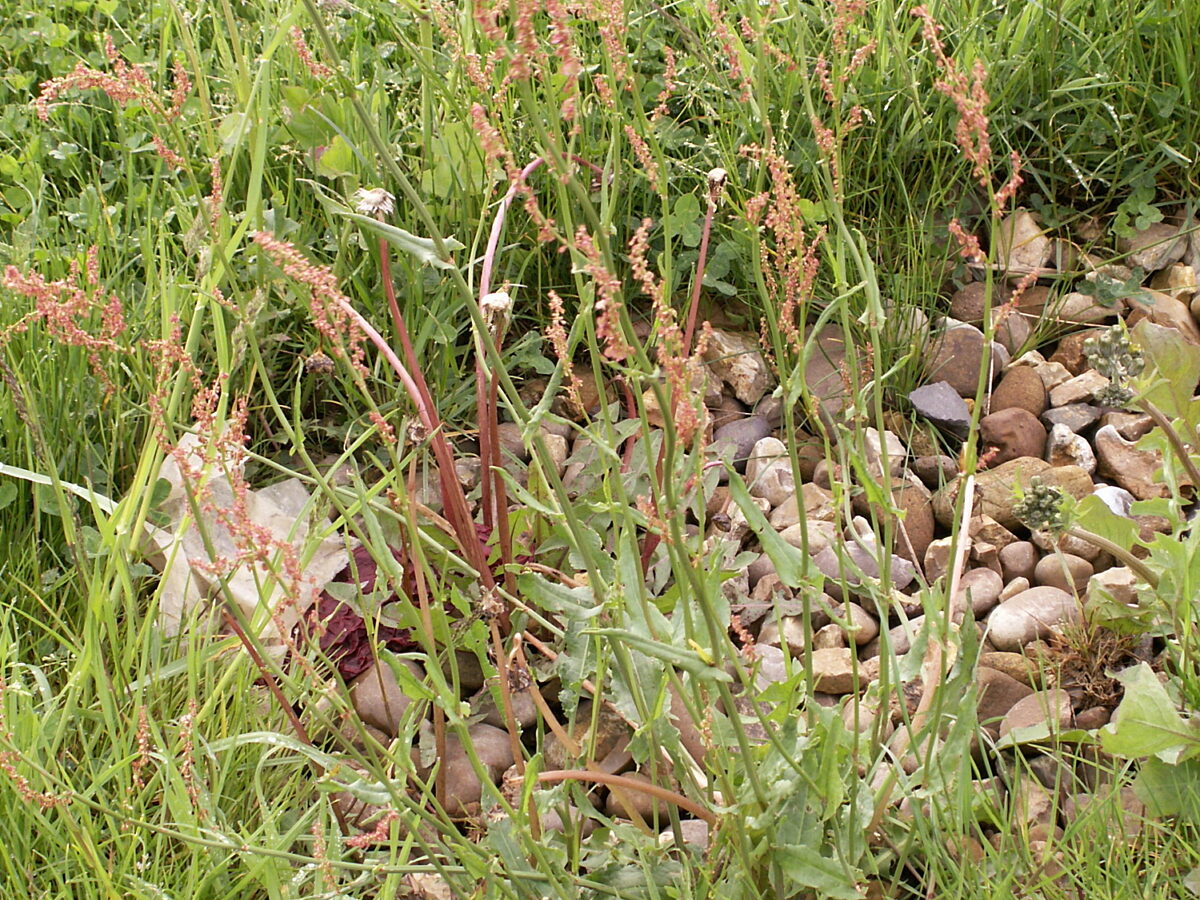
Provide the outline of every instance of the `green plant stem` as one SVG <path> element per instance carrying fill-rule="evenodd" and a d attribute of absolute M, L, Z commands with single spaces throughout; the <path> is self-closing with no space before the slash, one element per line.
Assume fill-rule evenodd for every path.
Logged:
<path fill-rule="evenodd" d="M 1135 557 L 1129 550 L 1102 536 L 1077 526 L 1069 526 L 1064 533 L 1087 542 L 1107 552 L 1135 572 L 1152 588 L 1156 588 L 1159 583 L 1159 577 L 1140 560 Z"/>
<path fill-rule="evenodd" d="M 1173 451 L 1186 470 L 1193 486 L 1196 490 L 1200 490 L 1200 469 L 1196 465 L 1177 431 L 1171 424 L 1164 413 L 1152 401 L 1141 397 L 1137 403 L 1152 419 L 1163 432 L 1171 446 Z"/>

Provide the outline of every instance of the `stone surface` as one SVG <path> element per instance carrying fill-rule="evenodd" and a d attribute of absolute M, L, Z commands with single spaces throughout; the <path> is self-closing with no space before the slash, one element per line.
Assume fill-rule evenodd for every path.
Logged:
<path fill-rule="evenodd" d="M 975 568 L 964 573 L 959 582 L 958 591 L 952 600 L 951 607 L 953 611 L 965 611 L 969 607 L 973 616 L 978 618 L 986 614 L 997 605 L 1004 584 L 1000 575 L 988 568 Z"/>
<path fill-rule="evenodd" d="M 446 755 L 440 760 L 446 788 L 444 808 L 452 818 L 468 817 L 477 810 L 482 797 L 483 785 L 457 735 L 451 734 L 447 736 Z M 496 783 L 504 771 L 513 764 L 512 747 L 508 734 L 503 730 L 479 722 L 469 727 L 468 735 L 472 747 L 492 782 Z M 418 770 L 425 771 L 418 763 Z"/>
<path fill-rule="evenodd" d="M 843 377 L 842 367 L 856 366 L 856 354 L 853 347 L 847 347 L 840 327 L 826 326 L 815 335 L 815 344 L 805 366 L 805 383 L 817 399 L 825 416 L 835 416 L 844 406 L 847 387 Z"/>
<path fill-rule="evenodd" d="M 1033 690 L 1041 689 L 1042 681 L 1042 674 L 1035 662 L 1022 653 L 998 651 L 988 651 L 980 654 L 979 665 L 987 667 L 1003 673 L 1014 679 Z"/>
<path fill-rule="evenodd" d="M 1063 425 L 1070 431 L 1077 434 L 1082 432 L 1097 422 L 1100 418 L 1103 412 L 1102 408 L 1086 403 L 1074 403 L 1046 410 L 1041 416 L 1041 421 L 1049 428 L 1059 425 Z"/>
<path fill-rule="evenodd" d="M 746 406 L 734 397 L 722 394 L 716 406 L 710 409 L 710 422 L 714 431 L 726 425 L 747 417 Z M 769 422 L 769 417 L 763 416 Z M 762 406 L 761 401 L 758 406 Z"/>
<path fill-rule="evenodd" d="M 599 384 L 592 373 L 582 369 L 576 372 L 578 392 L 573 394 L 567 385 L 563 386 L 560 399 L 563 410 L 569 418 L 581 422 L 598 412 L 602 402 L 611 402 L 611 392 L 608 384 L 604 384 L 603 395 Z"/>
<path fill-rule="evenodd" d="M 1045 427 L 1035 415 L 1025 409 L 1010 407 L 983 417 L 979 423 L 981 437 L 989 450 L 994 450 L 990 465 L 996 465 L 1024 457 L 1040 457 L 1044 454 L 1047 436 Z"/>
<path fill-rule="evenodd" d="M 784 529 L 780 533 L 780 537 L 790 545 L 802 550 L 806 550 L 810 556 L 815 556 L 827 548 L 832 546 L 837 538 L 837 529 L 833 523 L 815 520 L 807 520 L 807 530 L 803 524 L 799 522 Z"/>
<path fill-rule="evenodd" d="M 1000 598 L 1000 602 L 1005 602 L 1020 593 L 1029 589 L 1032 585 L 1030 579 L 1023 577 L 1017 577 L 1007 583 L 1001 593 Z"/>
<path fill-rule="evenodd" d="M 1057 386 L 1074 377 L 1074 373 L 1069 370 L 1060 361 L 1046 361 L 1032 368 L 1038 376 L 1047 392 Z M 1047 404 L 1049 402 L 1047 393 Z"/>
<path fill-rule="evenodd" d="M 567 458 L 569 453 L 567 438 L 557 434 L 544 434 L 543 439 L 547 454 L 553 467 L 558 475 L 562 476 L 565 471 Z"/>
<path fill-rule="evenodd" d="M 766 499 L 772 507 L 777 507 L 795 494 L 796 489 L 794 475 L 786 445 L 776 437 L 765 437 L 754 444 L 746 468 L 746 482 L 752 496 Z"/>
<path fill-rule="evenodd" d="M 1016 651 L 1032 641 L 1047 637 L 1060 627 L 1069 624 L 1080 624 L 1083 620 L 1078 601 L 1068 593 L 1057 588 L 1044 586 L 1029 589 L 996 607 L 987 618 L 989 641 L 999 650 Z"/>
<path fill-rule="evenodd" d="M 1061 407 L 1066 405 L 1092 401 L 1095 397 L 1096 392 L 1108 385 L 1109 379 L 1094 370 L 1088 370 L 1050 390 L 1050 402 L 1052 407 Z"/>
<path fill-rule="evenodd" d="M 1029 728 L 1044 724 L 1049 726 L 1051 734 L 1070 728 L 1073 721 L 1071 700 L 1066 691 L 1055 688 L 1043 691 L 1039 691 L 1021 699 L 1007 712 L 1000 726 L 1000 736 L 1004 737 L 1015 729 Z"/>
<path fill-rule="evenodd" d="M 1094 596 L 1093 592 L 1099 590 L 1106 592 L 1116 602 L 1127 605 L 1135 605 L 1137 601 L 1137 590 L 1144 585 L 1140 579 L 1130 568 L 1122 566 L 1109 568 L 1092 576 L 1089 583 L 1089 596 Z"/>
<path fill-rule="evenodd" d="M 976 683 L 978 687 L 977 714 L 980 725 L 987 729 L 994 739 L 999 735 L 1000 724 L 1003 719 L 1016 704 L 1034 693 L 1032 688 L 1003 672 L 981 664 L 976 669 Z"/>
<path fill-rule="evenodd" d="M 845 631 L 835 624 L 831 623 L 818 630 L 813 636 L 812 649 L 844 648 L 848 646 L 848 641 Z"/>
<path fill-rule="evenodd" d="M 774 386 L 775 380 L 760 350 L 756 335 L 731 332 L 719 329 L 712 329 L 705 351 L 704 358 L 713 374 L 729 387 L 736 398 L 747 405 L 754 405 L 770 389 Z"/>
<path fill-rule="evenodd" d="M 1051 430 L 1046 442 L 1045 459 L 1053 466 L 1075 465 L 1082 469 L 1090 475 L 1095 472 L 1097 464 L 1093 449 L 1087 440 L 1074 432 L 1065 424 L 1055 424 Z"/>
<path fill-rule="evenodd" d="M 1137 450 L 1133 442 L 1123 439 L 1112 426 L 1103 426 L 1096 431 L 1093 441 L 1098 462 L 1097 471 L 1100 476 L 1113 480 L 1137 499 L 1142 500 L 1167 496 L 1167 489 L 1154 475 L 1161 467 L 1161 455 L 1156 451 Z"/>
<path fill-rule="evenodd" d="M 934 339 L 928 366 L 928 373 L 932 381 L 945 381 L 962 397 L 974 397 L 978 384 L 981 366 L 987 363 L 984 334 L 973 326 L 960 324 L 949 328 L 938 338 Z M 994 344 L 991 354 L 991 372 L 998 372 L 1004 363 Z"/>
<path fill-rule="evenodd" d="M 713 438 L 714 449 L 723 457 L 722 446 L 727 447 L 735 467 L 740 472 L 745 471 L 748 459 L 756 443 L 769 435 L 772 430 L 769 423 L 764 417 L 750 416 L 733 421 L 714 430 Z"/>
<path fill-rule="evenodd" d="M 1107 319 L 1115 317 L 1119 311 L 1117 307 L 1099 302 L 1093 294 L 1078 292 L 1071 292 L 1062 296 L 1053 306 L 1054 317 L 1060 322 L 1076 324 L 1091 324 L 1103 322 Z"/>
<path fill-rule="evenodd" d="M 1094 573 L 1094 568 L 1089 561 L 1068 553 L 1059 553 L 1045 555 L 1038 563 L 1035 569 L 1034 580 L 1037 585 L 1056 587 L 1068 592 L 1080 594 L 1085 591 L 1088 581 Z"/>
<path fill-rule="evenodd" d="M 1073 377 L 1082 373 L 1087 367 L 1086 357 L 1083 350 L 1083 345 L 1087 339 L 1100 333 L 1100 329 L 1087 329 L 1065 335 L 1060 339 L 1057 349 L 1049 358 L 1048 362 L 1057 362 L 1067 369 Z"/>
<path fill-rule="evenodd" d="M 1197 272 L 1194 267 L 1181 263 L 1175 263 L 1155 274 L 1150 283 L 1150 287 L 1155 290 L 1167 294 L 1184 303 L 1190 303 L 1197 292 Z"/>
<path fill-rule="evenodd" d="M 870 474 L 877 479 L 881 478 L 885 467 L 891 476 L 895 477 L 902 471 L 907 455 L 907 448 L 897 435 L 889 431 L 880 432 L 872 427 L 866 427 L 863 434 L 863 448 Z"/>
<path fill-rule="evenodd" d="M 1114 513 L 1121 516 L 1129 516 L 1132 505 L 1136 499 L 1130 492 L 1118 486 L 1108 485 L 1098 485 L 1093 493 Z"/>
<path fill-rule="evenodd" d="M 985 282 L 972 282 L 959 289 L 950 297 L 949 316 L 966 323 L 980 328 L 983 324 L 987 286 Z M 993 288 L 993 306 L 1003 305 L 1011 295 L 1011 290 L 1004 286 L 996 285 Z"/>
<path fill-rule="evenodd" d="M 1031 541 L 1019 541 L 1005 547 L 1000 551 L 999 558 L 1002 568 L 1002 577 L 1005 582 L 1018 578 L 1023 578 L 1032 581 L 1039 556 L 1038 549 Z"/>
<path fill-rule="evenodd" d="M 1154 425 L 1153 420 L 1148 414 L 1137 413 L 1115 410 L 1110 410 L 1103 413 L 1099 421 L 1101 427 L 1112 426 L 1120 436 L 1130 441 L 1136 441 L 1153 429 Z"/>
<path fill-rule="evenodd" d="M 1007 370 L 991 395 L 989 409 L 993 413 L 1012 408 L 1023 409 L 1036 416 L 1040 416 L 1047 408 L 1048 399 L 1047 390 L 1036 370 L 1028 366 L 1014 366 Z"/>
<path fill-rule="evenodd" d="M 1200 345 L 1200 328 L 1192 314 L 1188 304 L 1168 294 L 1147 290 L 1137 297 L 1127 298 L 1130 311 L 1126 322 L 1132 327 L 1144 317 L 1156 324 L 1176 329 L 1192 344 Z"/>
<path fill-rule="evenodd" d="M 833 610 L 837 616 L 847 622 L 849 627 L 843 630 L 849 639 L 857 646 L 861 646 L 871 642 L 878 636 L 880 629 L 878 620 L 859 605 L 854 603 L 847 603 L 842 608 Z"/>
<path fill-rule="evenodd" d="M 810 482 L 802 485 L 798 492 L 794 492 L 780 504 L 774 508 L 768 520 L 775 529 L 781 531 L 800 522 L 800 506 L 803 502 L 804 517 L 810 521 L 833 521 L 836 515 L 832 493 Z"/>
<path fill-rule="evenodd" d="M 911 468 L 914 474 L 930 489 L 937 489 L 943 486 L 955 477 L 958 473 L 958 463 L 954 458 L 943 455 L 932 455 L 917 457 L 913 462 Z"/>
<path fill-rule="evenodd" d="M 1020 276 L 1049 264 L 1052 249 L 1051 241 L 1032 214 L 1025 210 L 1016 210 L 1005 217 L 996 230 L 995 237 L 997 263 L 1010 276 Z"/>
<path fill-rule="evenodd" d="M 1183 258 L 1187 248 L 1187 238 L 1181 234 L 1178 226 L 1165 222 L 1157 222 L 1138 232 L 1129 238 L 1119 238 L 1117 245 L 1119 250 L 1126 255 L 1124 262 L 1131 267 L 1139 267 L 1149 273 L 1158 271 Z"/>
<path fill-rule="evenodd" d="M 840 599 L 842 578 L 852 591 L 862 583 L 862 578 L 876 579 L 881 576 L 876 549 L 863 546 L 856 541 L 846 541 L 845 548 L 846 567 L 843 572 L 835 547 L 829 547 L 814 556 L 813 563 L 829 580 L 826 585 L 826 592 L 836 599 Z M 902 589 L 912 582 L 915 575 L 915 567 L 906 559 L 893 555 L 890 562 L 890 574 L 893 586 L 898 589 Z"/>
<path fill-rule="evenodd" d="M 989 516 L 1005 527 L 1011 529 L 1020 525 L 1012 511 L 1018 487 L 1023 491 L 1028 488 L 1033 477 L 1041 477 L 1044 482 L 1068 492 L 1077 499 L 1091 493 L 1093 487 L 1091 477 L 1083 470 L 1074 466 L 1053 467 L 1045 460 L 1027 457 L 1007 462 L 976 475 L 976 513 Z M 954 505 L 964 480 L 960 477 L 933 495 L 933 507 L 936 519 L 949 528 L 953 517 Z"/>
<path fill-rule="evenodd" d="M 402 718 L 412 701 L 402 690 L 391 666 L 385 660 L 378 660 L 351 682 L 349 691 L 351 703 L 364 723 L 378 729 L 390 738 L 397 736 Z M 419 665 L 409 660 L 400 660 L 399 664 L 405 667 L 418 680 L 424 679 L 424 673 Z"/>
<path fill-rule="evenodd" d="M 847 648 L 815 649 L 811 655 L 811 661 L 815 690 L 831 694 L 850 694 L 855 688 L 853 669 L 853 655 L 851 650 Z"/>
<path fill-rule="evenodd" d="M 923 569 L 927 581 L 932 582 L 943 576 L 948 570 L 951 545 L 951 537 L 932 540 L 927 548 L 923 558 Z"/>
<path fill-rule="evenodd" d="M 679 822 L 679 836 L 683 838 L 684 843 L 695 847 L 702 852 L 708 849 L 710 841 L 709 825 L 706 821 L 699 819 L 684 819 Z M 676 843 L 676 834 L 674 828 L 667 828 L 659 834 L 659 843 L 663 846 L 670 846 Z"/>
<path fill-rule="evenodd" d="M 659 824 L 666 819 L 666 809 L 665 802 L 646 792 L 614 786 L 610 786 L 609 793 L 605 806 L 605 815 L 629 819 L 639 818 L 652 826 L 657 820 Z M 627 779 L 640 785 L 651 785 L 653 781 L 637 771 L 623 775 Z"/>
<path fill-rule="evenodd" d="M 909 480 L 894 487 L 892 493 L 894 506 L 903 511 L 903 520 L 895 522 L 897 533 L 894 549 L 896 554 L 914 564 L 923 560 L 926 551 L 934 536 L 936 523 L 933 511 L 931 492 L 918 481 Z"/>

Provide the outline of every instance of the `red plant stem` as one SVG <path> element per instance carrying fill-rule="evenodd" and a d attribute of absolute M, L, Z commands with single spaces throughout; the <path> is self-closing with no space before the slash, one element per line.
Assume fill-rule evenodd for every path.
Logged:
<path fill-rule="evenodd" d="M 399 308 L 390 272 L 390 255 L 386 239 L 379 238 L 379 247 L 381 275 L 390 313 L 399 338 L 402 344 L 406 344 L 408 336 L 403 317 Z M 405 346 L 406 355 L 410 347 Z"/>
<path fill-rule="evenodd" d="M 471 565 L 475 568 L 487 589 L 494 588 L 495 582 L 487 565 L 486 554 L 473 525 L 466 499 L 454 467 L 454 457 L 444 436 L 439 419 L 419 368 L 414 367 L 415 375 L 411 374 L 377 330 L 347 301 L 339 299 L 337 303 L 372 342 L 400 378 L 416 407 L 423 425 L 428 433 L 438 468 L 442 497 L 448 518 L 455 531 Z M 407 336 L 407 329 L 401 327 L 402 343 L 411 360 L 416 360 Z"/>
<path fill-rule="evenodd" d="M 695 331 L 702 284 L 706 265 L 711 227 L 716 208 L 716 198 L 710 189 L 703 229 L 695 278 L 690 301 L 682 351 L 685 357 L 690 355 Z"/>
<path fill-rule="evenodd" d="M 501 477 L 495 469 L 502 464 L 497 435 L 498 430 L 497 387 L 493 379 L 489 379 L 484 362 L 483 341 L 492 340 L 490 335 L 480 334 L 476 362 L 476 392 L 480 458 L 483 465 L 481 476 L 481 500 L 484 527 L 489 534 L 498 528 L 501 559 L 507 568 L 513 563 L 511 536 L 508 532 L 506 491 Z M 479 303 L 490 293 L 493 270 L 507 213 L 519 191 L 524 187 L 528 177 L 546 162 L 545 157 L 535 157 L 512 180 L 496 212 L 481 264 L 479 287 Z M 603 170 L 573 154 L 571 160 L 603 175 Z M 516 586 L 512 575 L 506 575 L 506 587 L 511 593 Z"/>
<path fill-rule="evenodd" d="M 711 827 L 716 827 L 718 821 L 716 815 L 699 804 L 682 795 L 654 784 L 637 781 L 626 777 L 605 772 L 574 769 L 545 771 L 539 774 L 539 781 L 546 783 L 558 783 L 569 780 L 600 783 L 619 788 L 647 794 L 671 803 L 705 821 Z"/>

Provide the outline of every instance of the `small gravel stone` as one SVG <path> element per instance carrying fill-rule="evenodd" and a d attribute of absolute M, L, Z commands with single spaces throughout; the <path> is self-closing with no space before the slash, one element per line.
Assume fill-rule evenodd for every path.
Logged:
<path fill-rule="evenodd" d="M 1022 409 L 1035 416 L 1039 416 L 1046 410 L 1048 401 L 1047 389 L 1042 380 L 1034 369 L 1023 365 L 1008 368 L 990 397 L 990 409 L 993 413 L 1013 408 Z"/>
<path fill-rule="evenodd" d="M 1016 651 L 1034 640 L 1047 637 L 1063 625 L 1082 623 L 1082 614 L 1079 604 L 1071 594 L 1054 587 L 1041 586 L 1032 588 L 1017 595 L 994 609 L 988 617 L 988 637 L 994 647 L 1000 650 Z"/>
<path fill-rule="evenodd" d="M 1039 585 L 1056 587 L 1068 592 L 1081 593 L 1085 591 L 1088 581 L 1095 572 L 1091 562 L 1070 554 L 1048 554 L 1040 560 L 1036 566 L 1034 580 Z"/>

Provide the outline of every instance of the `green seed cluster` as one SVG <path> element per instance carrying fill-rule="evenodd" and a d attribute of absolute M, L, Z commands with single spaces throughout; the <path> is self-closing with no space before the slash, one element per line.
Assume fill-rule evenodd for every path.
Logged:
<path fill-rule="evenodd" d="M 1041 478 L 1034 477 L 1021 499 L 1013 508 L 1013 513 L 1025 525 L 1032 530 L 1048 530 L 1056 534 L 1063 533 L 1069 524 L 1063 510 L 1064 495 L 1060 489 L 1043 482 Z"/>
<path fill-rule="evenodd" d="M 1124 407 L 1133 399 L 1134 393 L 1126 384 L 1127 379 L 1137 376 L 1144 370 L 1145 360 L 1141 350 L 1133 344 L 1123 324 L 1118 324 L 1093 337 L 1087 339 L 1084 343 L 1084 352 L 1092 368 L 1109 379 L 1109 384 L 1095 394 L 1095 399 L 1099 404 L 1116 407 Z"/>

